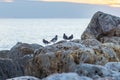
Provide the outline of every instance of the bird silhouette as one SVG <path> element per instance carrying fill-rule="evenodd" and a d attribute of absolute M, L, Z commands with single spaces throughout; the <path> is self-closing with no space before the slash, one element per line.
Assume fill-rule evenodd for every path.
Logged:
<path fill-rule="evenodd" d="M 64 32 L 63 37 L 63 39 L 68 40 L 72 40 L 73 38 L 73 34 L 72 34 L 68 37 Z"/>
<path fill-rule="evenodd" d="M 52 40 L 51 38 L 51 42 L 55 43 L 58 39 L 58 38 L 57 34 Z"/>
<path fill-rule="evenodd" d="M 68 36 L 64 33 L 63 35 L 63 39 L 66 40 L 68 40 Z"/>
<path fill-rule="evenodd" d="M 50 43 L 50 42 L 44 39 L 43 38 L 43 43 L 46 45 Z"/>
<path fill-rule="evenodd" d="M 71 41 L 73 38 L 73 34 L 70 34 L 72 35 L 67 38 Z"/>

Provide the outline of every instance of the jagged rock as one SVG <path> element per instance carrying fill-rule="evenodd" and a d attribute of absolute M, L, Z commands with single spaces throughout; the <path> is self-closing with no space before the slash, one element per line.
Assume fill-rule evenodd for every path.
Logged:
<path fill-rule="evenodd" d="M 101 40 L 99 39 L 106 36 L 109 37 L 115 36 L 120 37 L 120 18 L 115 16 L 113 16 L 109 14 L 107 14 L 99 11 L 96 13 L 95 14 L 92 19 L 87 28 L 84 32 L 81 37 L 82 40 L 87 39 L 92 39 L 90 38 L 95 39 Z"/>
<path fill-rule="evenodd" d="M 111 48 L 115 51 L 113 52 L 116 52 L 116 55 L 120 61 L 120 45 L 113 43 L 105 43 L 101 45 L 106 46 L 109 48 Z"/>
<path fill-rule="evenodd" d="M 85 46 L 81 44 L 73 42 L 62 41 L 55 44 L 51 45 L 50 45 L 36 51 L 35 54 L 43 54 L 53 52 L 62 51 L 75 50 L 79 49 L 80 48 L 85 48 Z"/>
<path fill-rule="evenodd" d="M 17 77 L 9 79 L 6 80 L 42 80 L 35 77 L 29 76 L 20 76 L 22 77 Z"/>
<path fill-rule="evenodd" d="M 76 64 L 85 63 L 95 64 L 96 62 L 96 57 L 97 57 L 94 52 L 93 49 L 87 48 L 83 49 L 73 50 L 70 54 L 70 55 L 73 59 Z"/>
<path fill-rule="evenodd" d="M 118 72 L 114 70 L 114 71 L 107 67 L 110 65 L 104 67 L 104 66 L 99 65 L 85 64 L 81 64 L 77 66 L 75 72 L 76 72 L 81 76 L 86 76 L 96 80 L 96 79 L 103 78 L 110 77 L 116 80 L 120 80 L 120 72 Z M 103 80 L 104 80 L 105 79 L 103 79 Z"/>
<path fill-rule="evenodd" d="M 82 40 L 80 39 L 75 39 L 73 40 L 72 41 L 72 42 L 79 43 L 81 43 Z"/>
<path fill-rule="evenodd" d="M 112 71 L 110 71 L 106 68 L 102 66 L 98 65 L 85 64 L 81 64 L 77 66 L 75 72 L 76 72 L 81 76 L 85 76 L 95 79 L 102 77 L 111 77 L 112 75 L 111 76 Z"/>
<path fill-rule="evenodd" d="M 9 57 L 8 52 L 9 54 L 9 50 L 4 50 L 0 51 L 0 58 L 8 58 Z"/>
<path fill-rule="evenodd" d="M 93 79 L 83 76 L 79 76 L 78 74 L 74 73 L 64 73 L 60 74 L 55 74 L 51 75 L 44 79 L 41 80 L 91 80 Z"/>
<path fill-rule="evenodd" d="M 26 75 L 30 75 L 35 76 L 41 78 L 47 77 L 49 75 L 54 73 L 58 73 L 67 72 L 74 71 L 76 63 L 75 65 L 73 58 L 68 54 L 66 54 L 62 52 L 58 51 L 59 52 L 53 53 L 40 54 L 36 56 L 30 61 L 26 67 L 26 72 L 25 70 Z"/>
<path fill-rule="evenodd" d="M 113 77 L 105 77 L 105 78 L 93 79 L 96 80 L 117 80 Z"/>
<path fill-rule="evenodd" d="M 24 75 L 23 69 L 21 67 L 18 63 L 10 59 L 0 58 L 0 80 L 6 80 L 4 79 L 15 77 Z"/>
<path fill-rule="evenodd" d="M 103 43 L 112 43 L 120 45 L 120 37 L 103 37 L 99 40 Z"/>
<path fill-rule="evenodd" d="M 105 64 L 105 67 L 110 70 L 118 72 L 120 75 L 120 62 L 107 62 L 109 63 Z"/>
<path fill-rule="evenodd" d="M 36 44 L 32 44 L 22 43 L 18 42 L 10 51 L 9 54 L 9 58 L 16 60 L 17 60 L 21 58 L 26 55 L 33 55 L 35 50 L 43 47 L 41 46 Z"/>
<path fill-rule="evenodd" d="M 82 39 L 81 44 L 87 46 L 85 47 L 95 48 L 93 47 L 98 47 L 102 45 L 102 43 L 95 39 L 85 39 L 87 40 L 83 40 Z"/>

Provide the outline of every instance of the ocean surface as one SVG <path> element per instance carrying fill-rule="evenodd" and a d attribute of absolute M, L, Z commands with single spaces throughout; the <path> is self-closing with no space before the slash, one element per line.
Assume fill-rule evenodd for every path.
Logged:
<path fill-rule="evenodd" d="M 56 35 L 58 35 L 59 40 L 57 41 L 62 40 L 63 34 L 64 33 L 68 34 L 66 35 L 70 35 L 73 34 L 74 35 L 74 39 L 80 39 L 81 35 L 86 28 L 88 24 L 90 21 L 90 19 L 0 19 L 0 50 L 8 50 L 12 48 L 10 47 L 13 47 L 17 42 L 30 43 L 30 44 L 32 43 L 36 43 L 41 45 L 45 45 L 42 43 L 42 39 L 52 40 L 50 39 L 52 38 Z"/>

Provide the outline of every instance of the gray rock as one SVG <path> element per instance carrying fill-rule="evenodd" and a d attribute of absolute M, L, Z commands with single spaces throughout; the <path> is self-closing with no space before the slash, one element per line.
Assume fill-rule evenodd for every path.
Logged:
<path fill-rule="evenodd" d="M 8 52 L 9 54 L 9 50 L 3 50 L 1 51 L 0 52 L 0 58 L 8 58 L 9 56 Z"/>
<path fill-rule="evenodd" d="M 120 37 L 119 33 L 120 35 L 119 29 L 120 31 L 120 18 L 115 16 L 113 16 L 109 14 L 107 14 L 99 11 L 96 13 L 95 14 L 92 19 L 87 28 L 84 32 L 81 37 L 82 40 L 87 39 L 92 39 L 90 38 L 94 39 L 93 38 L 100 40 L 100 38 L 107 36 L 107 37 L 110 36 L 108 37 L 116 36 Z"/>
<path fill-rule="evenodd" d="M 38 49 L 35 54 L 43 54 L 52 52 L 63 51 L 61 50 L 65 51 L 72 50 L 76 50 L 80 48 L 85 48 L 85 46 L 79 43 L 71 42 L 62 41 L 60 42 L 59 42 L 55 44 L 47 46 L 41 49 Z"/>
<path fill-rule="evenodd" d="M 24 75 L 24 74 L 23 70 L 19 64 L 19 63 L 16 62 L 10 59 L 0 58 L 0 80 L 6 80 L 4 79 L 15 77 Z"/>
<path fill-rule="evenodd" d="M 91 80 L 93 79 L 83 76 L 79 76 L 78 74 L 74 73 L 64 73 L 60 74 L 55 74 L 51 75 L 44 79 L 41 80 Z"/>
<path fill-rule="evenodd" d="M 105 67 L 110 70 L 118 72 L 120 75 L 120 62 L 107 62 L 109 63 L 105 64 Z"/>
<path fill-rule="evenodd" d="M 42 46 L 36 44 L 32 44 L 22 43 L 18 42 L 13 48 L 12 47 L 9 53 L 9 58 L 16 60 L 18 60 L 24 56 L 27 55 L 33 55 L 35 50 L 41 48 Z"/>
<path fill-rule="evenodd" d="M 95 79 L 103 77 L 112 77 L 112 71 L 109 70 L 105 67 L 99 65 L 85 64 L 81 64 L 77 66 L 75 72 L 76 72 L 81 76 L 85 76 Z"/>
<path fill-rule="evenodd" d="M 41 80 L 35 77 L 29 76 L 20 76 L 22 77 L 17 77 L 9 79 L 6 80 Z"/>

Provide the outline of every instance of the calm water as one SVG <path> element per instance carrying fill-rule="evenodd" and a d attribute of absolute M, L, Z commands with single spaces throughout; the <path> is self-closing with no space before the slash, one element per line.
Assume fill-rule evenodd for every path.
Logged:
<path fill-rule="evenodd" d="M 62 40 L 63 33 L 66 33 L 68 35 L 74 34 L 74 38 L 80 39 L 80 37 L 83 32 L 87 26 L 90 20 L 91 19 L 0 19 L 0 50 L 6 49 L 10 49 L 13 46 L 18 42 L 31 43 L 35 43 L 43 45 L 42 40 L 44 38 L 48 40 L 49 40 L 55 36 L 57 34 L 59 38 L 59 40 Z"/>

